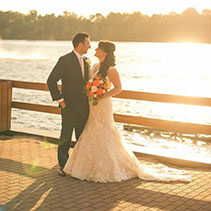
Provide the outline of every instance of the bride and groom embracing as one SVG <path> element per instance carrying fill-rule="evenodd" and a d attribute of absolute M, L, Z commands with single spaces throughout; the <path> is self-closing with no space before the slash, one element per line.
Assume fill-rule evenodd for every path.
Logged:
<path fill-rule="evenodd" d="M 78 33 L 73 37 L 72 41 L 74 49 L 72 52 L 60 57 L 57 63 L 48 77 L 47 83 L 53 100 L 57 100 L 61 108 L 62 122 L 62 127 L 60 139 L 61 143 L 58 147 L 59 176 L 65 176 L 68 174 L 81 180 L 85 180 L 97 182 L 117 182 L 135 177 L 145 180 L 168 181 L 192 181 L 188 172 L 171 168 L 161 165 L 151 167 L 142 165 L 124 141 L 120 139 L 120 134 L 115 124 L 113 117 L 111 97 L 121 92 L 121 81 L 117 70 L 115 67 L 115 45 L 109 41 L 100 41 L 96 49 L 95 56 L 99 59 L 99 63 L 96 63 L 89 71 L 89 64 L 85 58 L 81 56 L 86 53 L 90 47 L 89 35 L 85 33 Z M 97 78 L 99 83 L 102 83 L 106 88 L 101 90 L 99 99 L 96 87 L 90 87 L 92 82 Z M 76 139 L 76 143 L 73 149 L 69 150 L 73 142 L 70 141 L 72 136 L 73 130 L 75 130 Z M 60 79 L 62 82 L 62 90 L 59 91 L 57 83 Z M 87 88 L 86 95 L 83 88 Z M 92 102 L 97 99 L 97 103 Z"/>

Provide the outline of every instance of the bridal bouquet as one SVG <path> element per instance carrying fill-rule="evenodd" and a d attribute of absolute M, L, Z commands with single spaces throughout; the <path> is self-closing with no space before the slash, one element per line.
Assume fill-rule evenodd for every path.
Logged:
<path fill-rule="evenodd" d="M 90 101 L 92 100 L 93 102 L 93 106 L 97 105 L 98 104 L 98 100 L 107 92 L 108 92 L 108 87 L 106 79 L 100 77 L 100 76 L 96 76 L 94 77 L 87 82 L 86 87 L 86 93 Z"/>

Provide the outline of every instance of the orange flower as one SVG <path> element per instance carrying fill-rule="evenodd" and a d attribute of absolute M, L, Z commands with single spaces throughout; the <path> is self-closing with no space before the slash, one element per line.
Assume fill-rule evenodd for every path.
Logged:
<path fill-rule="evenodd" d="M 94 94 L 91 90 L 89 93 L 90 98 L 91 97 L 95 96 L 94 95 Z"/>
<path fill-rule="evenodd" d="M 100 85 L 100 81 L 95 80 L 97 81 L 93 81 L 93 85 L 97 87 Z"/>
<path fill-rule="evenodd" d="M 91 88 L 91 83 L 89 83 L 91 82 L 87 83 L 86 88 L 87 90 Z"/>
<path fill-rule="evenodd" d="M 97 95 L 102 95 L 103 93 L 103 89 L 99 88 L 97 92 Z"/>
<path fill-rule="evenodd" d="M 98 80 L 101 78 L 98 76 L 93 77 Z"/>
<path fill-rule="evenodd" d="M 103 88 L 107 89 L 107 84 L 105 84 L 107 83 L 103 84 Z"/>

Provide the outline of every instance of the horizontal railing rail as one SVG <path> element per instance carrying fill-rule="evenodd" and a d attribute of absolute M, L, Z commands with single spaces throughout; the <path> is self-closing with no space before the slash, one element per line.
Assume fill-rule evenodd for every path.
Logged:
<path fill-rule="evenodd" d="M 187 123 L 174 121 L 157 119 L 140 117 L 141 116 L 134 116 L 118 114 L 114 114 L 114 118 L 116 122 L 125 123 L 144 126 L 150 127 L 158 129 L 173 131 L 177 132 L 186 133 L 204 134 L 211 135 L 211 125 L 199 124 Z M 117 98 L 133 100 L 139 100 L 155 102 L 168 103 L 184 104 L 188 105 L 207 106 L 211 107 L 211 98 L 201 97 L 194 97 L 174 95 L 143 92 L 129 91 L 123 90 L 119 95 L 115 96 Z M 53 106 L 44 105 L 38 104 L 34 104 L 22 102 L 12 101 L 12 108 L 22 109 L 34 111 L 45 112 L 49 113 L 60 114 L 60 108 Z M 29 89 L 43 91 L 48 91 L 48 87 L 47 84 L 41 83 L 29 82 L 10 80 L 0 80 L 1 81 L 12 81 L 12 87 L 15 88 Z"/>

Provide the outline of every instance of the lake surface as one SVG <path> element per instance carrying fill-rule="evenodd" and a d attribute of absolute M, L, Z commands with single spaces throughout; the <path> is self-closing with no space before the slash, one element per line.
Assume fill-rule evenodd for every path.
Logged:
<path fill-rule="evenodd" d="M 116 66 L 120 74 L 122 85 L 124 90 L 129 90 L 190 96 L 205 97 L 211 97 L 211 61 L 210 57 L 211 53 L 211 44 L 177 43 L 152 43 L 130 42 L 116 42 Z M 0 79 L 6 79 L 46 83 L 49 74 L 60 56 L 72 51 L 72 43 L 69 41 L 36 41 L 14 40 L 0 40 Z M 199 106 L 180 105 L 163 103 L 157 103 L 142 101 L 112 99 L 114 112 L 123 114 L 178 121 L 206 124 L 211 124 L 211 108 L 207 107 Z M 12 125 L 17 125 L 20 127 L 50 131 L 59 133 L 61 119 L 60 115 L 50 114 L 14 109 L 12 110 Z M 13 91 L 13 100 L 17 101 L 50 105 L 57 105 L 57 102 L 52 102 L 49 92 L 15 89 Z M 117 124 L 124 137 L 129 141 L 135 141 L 145 145 L 151 143 L 154 147 L 158 143 L 160 148 L 162 144 L 166 145 L 163 140 L 152 143 L 154 137 L 139 137 L 138 133 L 127 132 L 122 129 L 122 124 Z M 86 56 L 90 58 L 93 65 L 97 60 L 94 55 L 98 42 L 91 42 L 91 47 Z M 201 151 L 205 155 L 205 151 L 210 150 L 209 147 Z M 193 149 L 199 152 L 202 148 Z M 173 143 L 177 146 L 179 142 Z M 198 145 L 201 147 L 203 143 Z M 172 149 L 172 146 L 168 148 Z"/>
<path fill-rule="evenodd" d="M 121 77 L 123 89 L 128 90 L 173 94 L 191 96 L 211 97 L 211 70 L 210 72 L 211 62 L 210 58 L 211 52 L 211 44 L 177 43 L 166 43 L 116 42 L 116 64 Z M 72 43 L 69 41 L 34 41 L 0 40 L 0 78 L 7 79 L 29 81 L 46 83 L 47 78 L 58 59 L 62 55 L 66 54 L 72 50 Z M 115 112 L 148 117 L 206 124 L 211 124 L 211 109 L 206 107 L 147 102 L 129 101 L 113 99 Z M 14 89 L 13 100 L 35 103 L 56 105 L 51 100 L 49 93 L 37 91 Z M 31 121 L 27 122 L 25 118 L 21 118 L 23 112 L 28 111 L 19 111 L 14 113 L 13 118 L 14 122 L 24 124 L 31 126 Z M 97 42 L 91 42 L 91 47 L 86 56 L 90 58 L 93 64 L 97 62 L 97 58 L 94 55 Z M 56 124 L 53 128 L 57 128 Z"/>

